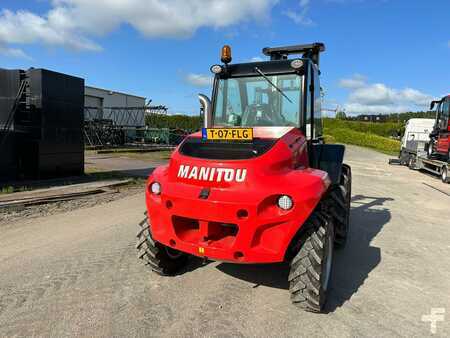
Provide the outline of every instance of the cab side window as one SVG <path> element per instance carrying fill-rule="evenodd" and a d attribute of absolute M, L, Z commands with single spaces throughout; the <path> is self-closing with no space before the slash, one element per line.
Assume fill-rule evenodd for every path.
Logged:
<path fill-rule="evenodd" d="M 440 106 L 439 112 L 440 118 L 439 125 L 441 130 L 447 130 L 448 127 L 449 117 L 450 102 L 449 100 L 445 100 Z"/>
<path fill-rule="evenodd" d="M 311 131 L 311 125 L 312 103 L 312 96 L 313 94 L 311 90 L 312 80 L 312 66 L 309 66 L 308 73 L 307 71 L 307 75 L 305 78 L 306 84 L 305 89 L 307 94 L 306 95 L 306 137 L 308 140 L 312 138 Z"/>
<path fill-rule="evenodd" d="M 317 138 L 321 136 L 322 136 L 322 129 L 321 106 L 321 90 L 319 77 L 319 73 L 317 68 L 314 64 L 311 69 L 313 70 L 312 74 L 314 90 L 313 104 L 314 110 L 314 133 L 313 138 Z"/>

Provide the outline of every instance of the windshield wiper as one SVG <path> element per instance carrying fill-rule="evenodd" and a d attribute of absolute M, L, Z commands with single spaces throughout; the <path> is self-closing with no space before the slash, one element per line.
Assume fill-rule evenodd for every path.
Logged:
<path fill-rule="evenodd" d="M 258 67 L 254 67 L 255 71 L 259 73 L 268 83 L 272 86 L 281 94 L 291 103 L 293 103 L 284 92 L 271 81 Z"/>

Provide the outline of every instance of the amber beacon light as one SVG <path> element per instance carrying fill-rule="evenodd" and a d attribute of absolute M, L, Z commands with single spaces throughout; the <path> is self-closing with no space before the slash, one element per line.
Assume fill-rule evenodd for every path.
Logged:
<path fill-rule="evenodd" d="M 225 45 L 222 47 L 221 54 L 221 61 L 226 64 L 230 63 L 232 59 L 231 51 L 231 47 L 229 45 Z"/>

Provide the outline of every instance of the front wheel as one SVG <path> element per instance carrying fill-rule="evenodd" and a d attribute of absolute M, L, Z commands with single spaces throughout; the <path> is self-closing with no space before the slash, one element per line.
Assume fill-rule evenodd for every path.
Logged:
<path fill-rule="evenodd" d="M 161 275 L 172 275 L 180 271 L 183 267 L 187 265 L 188 259 L 188 255 L 157 242 L 152 237 L 150 228 L 150 224 L 147 217 L 139 223 L 139 230 L 137 234 L 137 241 L 136 248 L 138 251 L 138 257 L 142 260 L 155 272 Z"/>
<path fill-rule="evenodd" d="M 290 264 L 289 287 L 293 304 L 307 311 L 316 312 L 321 312 L 326 302 L 329 286 L 332 268 L 334 243 L 334 235 L 333 226 L 329 218 L 326 214 L 316 210 L 310 217 L 307 225 L 310 230 L 305 234 L 301 240 L 302 245 Z"/>

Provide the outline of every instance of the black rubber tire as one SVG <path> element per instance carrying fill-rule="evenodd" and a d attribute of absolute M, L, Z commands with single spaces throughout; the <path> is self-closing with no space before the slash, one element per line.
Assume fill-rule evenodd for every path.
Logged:
<path fill-rule="evenodd" d="M 188 255 L 163 245 L 153 240 L 150 229 L 150 225 L 147 217 L 139 223 L 139 230 L 137 234 L 137 241 L 136 248 L 138 251 L 138 257 L 155 272 L 160 275 L 166 276 L 169 275 L 173 275 L 180 271 L 188 262 Z"/>
<path fill-rule="evenodd" d="M 400 165 L 406 165 L 407 161 L 407 160 L 408 155 L 403 149 L 400 153 L 399 157 Z"/>
<path fill-rule="evenodd" d="M 335 225 L 335 247 L 342 250 L 346 245 L 349 231 L 350 219 L 351 193 L 351 184 L 352 182 L 351 169 L 347 164 L 343 164 L 340 184 L 332 188 L 330 192 L 330 213 L 333 218 L 333 222 Z"/>
<path fill-rule="evenodd" d="M 445 167 L 444 166 L 441 170 L 441 179 L 443 183 L 450 183 L 450 179 L 447 168 Z"/>
<path fill-rule="evenodd" d="M 301 247 L 290 263 L 289 286 L 289 290 L 291 294 L 291 300 L 293 304 L 304 310 L 314 312 L 321 312 L 326 302 L 331 276 L 333 252 L 334 233 L 331 218 L 321 211 L 315 211 L 310 217 L 305 225 L 311 228 L 302 237 L 300 241 Z M 327 265 L 328 259 L 330 265 L 327 273 Z"/>
<path fill-rule="evenodd" d="M 434 159 L 435 155 L 433 147 L 434 142 L 432 141 L 431 140 L 428 144 L 427 153 L 427 158 L 430 159 Z"/>
<path fill-rule="evenodd" d="M 412 170 L 416 169 L 415 168 L 415 157 L 412 155 L 411 155 L 408 162 L 408 168 Z"/>

